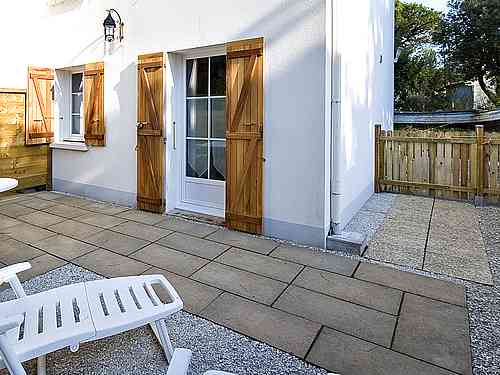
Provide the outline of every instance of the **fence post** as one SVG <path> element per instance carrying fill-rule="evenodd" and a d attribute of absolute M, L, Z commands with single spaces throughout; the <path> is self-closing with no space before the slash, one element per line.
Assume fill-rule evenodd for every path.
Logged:
<path fill-rule="evenodd" d="M 380 162 L 381 164 L 380 157 L 380 150 L 379 152 L 380 146 L 380 145 L 381 124 L 375 124 L 375 158 L 374 183 L 374 187 L 375 193 L 379 193 L 380 191 Z"/>
<path fill-rule="evenodd" d="M 476 125 L 475 129 L 476 133 L 477 162 L 475 167 L 477 179 L 476 184 L 476 191 L 475 204 L 480 206 L 483 205 L 483 197 L 484 163 L 484 125 Z"/>

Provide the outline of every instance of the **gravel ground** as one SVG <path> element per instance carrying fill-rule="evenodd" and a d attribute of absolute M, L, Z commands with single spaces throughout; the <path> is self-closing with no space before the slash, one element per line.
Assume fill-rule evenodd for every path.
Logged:
<path fill-rule="evenodd" d="M 480 214 L 480 228 L 486 244 L 486 249 L 493 278 L 494 286 L 488 286 L 472 283 L 466 283 L 467 297 L 467 305 L 469 313 L 473 366 L 474 375 L 500 374 L 500 207 L 483 207 L 478 209 Z"/>
<path fill-rule="evenodd" d="M 233 372 L 237 374 L 262 375 L 301 374 L 308 375 L 327 374 L 327 372 L 316 367 L 309 365 L 295 357 L 203 319 L 182 311 L 176 314 L 167 322 L 174 347 L 182 347 L 194 350 L 189 374 L 200 374 L 211 369 Z M 167 365 L 161 350 L 150 328 L 144 327 L 109 338 L 80 345 L 79 351 L 75 354 L 64 348 L 47 356 L 49 374 L 166 374 Z M 67 265 L 30 280 L 23 284 L 28 294 L 76 282 L 100 279 L 98 275 L 73 265 Z M 0 302 L 13 298 L 11 289 L 0 291 Z M 35 361 L 24 364 L 29 374 L 36 374 Z M 4 369 L 0 374 L 8 374 Z"/>

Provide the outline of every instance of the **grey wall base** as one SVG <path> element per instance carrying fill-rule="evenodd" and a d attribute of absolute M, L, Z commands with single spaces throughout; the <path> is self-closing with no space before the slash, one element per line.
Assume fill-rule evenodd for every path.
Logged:
<path fill-rule="evenodd" d="M 327 238 L 327 249 L 331 250 L 340 251 L 353 255 L 361 255 L 367 246 L 367 235 L 355 232 L 343 232 L 338 235 L 329 235 Z"/>
<path fill-rule="evenodd" d="M 55 191 L 64 192 L 86 197 L 97 200 L 114 203 L 131 207 L 136 206 L 136 194 L 107 188 L 88 184 L 84 184 L 60 179 L 54 178 L 53 181 L 53 190 Z"/>

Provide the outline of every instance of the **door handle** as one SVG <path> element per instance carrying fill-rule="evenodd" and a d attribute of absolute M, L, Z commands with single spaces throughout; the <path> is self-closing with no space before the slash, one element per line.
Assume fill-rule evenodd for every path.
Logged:
<path fill-rule="evenodd" d="M 137 126 L 138 129 L 140 129 L 144 127 L 144 125 L 146 125 L 149 123 L 147 122 L 138 122 L 136 126 Z"/>
<path fill-rule="evenodd" d="M 173 150 L 176 150 L 176 123 L 177 122 L 173 121 L 172 129 L 173 145 Z"/>

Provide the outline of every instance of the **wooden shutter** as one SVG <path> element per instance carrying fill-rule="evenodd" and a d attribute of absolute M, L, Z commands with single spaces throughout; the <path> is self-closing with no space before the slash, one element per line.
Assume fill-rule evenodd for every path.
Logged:
<path fill-rule="evenodd" d="M 226 224 L 229 228 L 254 233 L 262 233 L 262 195 L 263 171 L 263 38 L 227 43 L 227 54 L 226 87 L 227 91 L 226 126 Z"/>
<path fill-rule="evenodd" d="M 84 72 L 84 117 L 85 139 L 86 144 L 96 146 L 105 146 L 105 140 L 104 107 L 104 62 L 97 62 L 99 63 L 86 64 Z"/>
<path fill-rule="evenodd" d="M 163 111 L 164 103 L 164 53 L 157 53 L 138 56 L 138 79 L 137 83 L 138 91 L 137 124 L 137 205 L 139 209 L 155 212 L 163 212 L 165 207 L 164 186 L 165 153 L 164 134 L 164 115 Z"/>
<path fill-rule="evenodd" d="M 49 68 L 44 68 L 28 67 L 28 120 L 26 124 L 26 144 L 29 145 L 49 143 L 53 141 L 53 125 L 54 121 L 53 114 L 54 90 L 54 70 Z"/>

